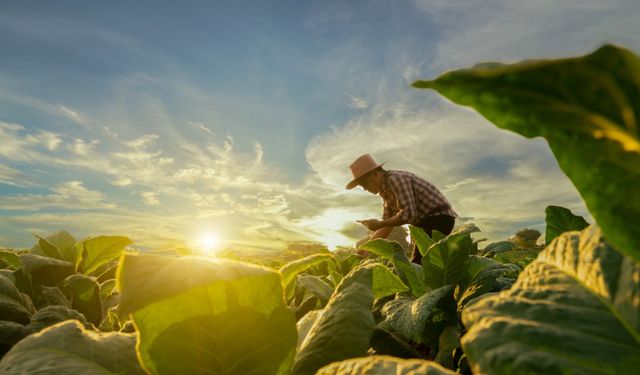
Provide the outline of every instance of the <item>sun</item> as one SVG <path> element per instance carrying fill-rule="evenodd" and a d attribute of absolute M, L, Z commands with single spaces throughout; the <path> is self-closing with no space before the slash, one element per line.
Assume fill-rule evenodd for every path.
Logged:
<path fill-rule="evenodd" d="M 214 233 L 209 232 L 202 234 L 198 242 L 198 248 L 204 253 L 208 255 L 212 255 L 216 251 L 219 246 L 220 242 L 219 237 Z"/>

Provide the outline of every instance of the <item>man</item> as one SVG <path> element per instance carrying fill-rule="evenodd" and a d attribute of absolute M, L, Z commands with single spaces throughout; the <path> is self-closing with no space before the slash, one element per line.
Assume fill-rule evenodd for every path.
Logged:
<path fill-rule="evenodd" d="M 457 215 L 448 200 L 434 185 L 410 172 L 383 169 L 382 167 L 386 162 L 379 164 L 368 154 L 364 154 L 354 161 L 350 166 L 353 177 L 352 181 L 347 184 L 346 188 L 350 190 L 357 186 L 362 186 L 364 190 L 374 194 L 379 194 L 383 201 L 384 208 L 382 220 L 372 219 L 357 221 L 373 232 L 369 239 L 386 238 L 394 227 L 406 224 L 410 224 L 423 228 L 430 237 L 434 229 L 446 235 L 450 234 L 454 226 Z M 421 263 L 422 256 L 414 243 L 412 255 L 412 262 Z"/>

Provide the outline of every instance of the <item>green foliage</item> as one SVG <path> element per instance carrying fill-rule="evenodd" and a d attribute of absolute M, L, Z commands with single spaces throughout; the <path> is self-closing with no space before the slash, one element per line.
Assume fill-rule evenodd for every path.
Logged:
<path fill-rule="evenodd" d="M 361 248 L 381 257 L 392 261 L 396 271 L 401 280 L 408 286 L 413 296 L 418 297 L 424 294 L 427 290 L 426 286 L 424 283 L 422 269 L 410 261 L 402 248 L 397 242 L 389 241 L 382 239 L 377 239 L 364 244 Z"/>
<path fill-rule="evenodd" d="M 437 331 L 437 328 L 428 326 L 442 326 L 446 319 L 446 314 L 438 314 L 443 311 L 442 299 L 451 298 L 453 287 L 449 285 L 428 292 L 416 299 L 404 296 L 400 296 L 396 299 L 385 304 L 381 312 L 385 320 L 380 323 L 380 327 L 389 329 L 417 343 L 431 342 L 434 338 L 432 333 Z M 436 318 L 437 314 L 441 315 Z"/>
<path fill-rule="evenodd" d="M 577 373 L 634 373 L 640 365 L 640 294 L 640 266 L 630 258 L 615 251 L 604 241 L 599 228 L 592 226 L 580 232 L 568 232 L 559 237 L 532 263 L 523 271 L 511 289 L 495 295 L 487 295 L 463 310 L 463 320 L 469 331 L 462 339 L 463 348 L 475 373 L 508 373 L 515 374 L 572 372 Z"/>
<path fill-rule="evenodd" d="M 75 238 L 65 231 L 59 231 L 46 237 L 35 236 L 39 241 L 28 251 L 32 254 L 63 260 L 76 264 L 77 254 L 73 247 L 76 242 Z"/>
<path fill-rule="evenodd" d="M 539 249 L 513 249 L 515 250 L 506 251 L 495 255 L 494 259 L 502 263 L 507 264 L 514 264 L 518 266 L 523 269 L 529 264 L 536 259 L 541 250 Z"/>
<path fill-rule="evenodd" d="M 514 249 L 516 246 L 513 242 L 509 241 L 495 241 L 497 242 L 492 242 L 487 244 L 482 250 L 482 251 L 485 255 L 492 254 L 500 253 Z"/>
<path fill-rule="evenodd" d="M 6 264 L 7 264 L 9 268 L 14 270 L 20 268 L 21 264 L 19 256 L 15 252 L 8 250 L 1 250 L 0 248 L 0 260 Z"/>
<path fill-rule="evenodd" d="M 428 249 L 422 259 L 422 264 L 424 271 L 424 281 L 426 286 L 432 289 L 439 288 L 448 285 L 456 285 L 465 277 L 469 260 L 469 254 L 473 241 L 468 233 L 461 233 L 452 235 L 436 243 Z"/>
<path fill-rule="evenodd" d="M 34 311 L 34 309 L 30 302 L 29 297 L 21 293 L 16 287 L 11 280 L 1 275 L 0 276 L 0 320 L 11 321 L 22 324 L 25 324 L 29 322 Z"/>
<path fill-rule="evenodd" d="M 472 68 L 447 72 L 433 81 L 416 81 L 413 87 L 434 89 L 456 103 L 472 107 L 499 127 L 517 132 L 527 137 L 542 136 L 546 138 L 560 166 L 578 189 L 592 214 L 613 246 L 618 250 L 640 261 L 640 226 L 636 225 L 640 212 L 640 195 L 637 190 L 640 185 L 640 149 L 640 59 L 627 49 L 607 45 L 584 57 L 544 61 L 528 61 L 513 65 L 485 64 Z"/>
<path fill-rule="evenodd" d="M 437 242 L 437 241 L 428 236 L 426 232 L 421 228 L 416 226 L 410 225 L 409 228 L 410 234 L 413 241 L 416 245 L 420 253 L 424 256 L 430 247 Z"/>
<path fill-rule="evenodd" d="M 79 271 L 85 274 L 89 274 L 97 269 L 102 265 L 116 259 L 126 247 L 133 242 L 128 238 L 120 236 L 98 236 L 79 241 L 75 243 L 74 247 L 77 252 L 78 256 L 76 263 Z"/>
<path fill-rule="evenodd" d="M 289 283 L 293 281 L 296 275 L 304 271 L 313 266 L 326 261 L 332 259 L 332 254 L 314 254 L 304 258 L 293 261 L 286 264 L 280 268 L 280 273 L 282 277 L 283 287 L 286 288 Z"/>
<path fill-rule="evenodd" d="M 76 321 L 70 320 L 51 327 L 43 331 L 38 335 L 31 335 L 17 343 L 4 357 L 0 362 L 0 373 L 7 375 L 18 374 L 104 374 L 108 373 L 131 374 L 144 374 L 136 359 L 135 352 L 135 335 L 115 333 L 99 333 L 87 331 Z"/>
<path fill-rule="evenodd" d="M 442 332 L 439 338 L 438 353 L 436 356 L 435 361 L 446 368 L 453 369 L 454 367 L 454 354 L 456 349 L 460 348 L 460 337 L 461 333 L 459 327 L 454 325 L 446 327 Z"/>
<path fill-rule="evenodd" d="M 139 334 L 138 352 L 140 361 L 146 370 L 155 374 L 172 373 L 203 373 L 212 368 L 225 369 L 231 373 L 255 374 L 287 372 L 294 354 L 296 341 L 295 322 L 292 312 L 285 308 L 280 274 L 270 269 L 233 261 L 190 257 L 174 258 L 151 255 L 125 254 L 120 261 L 117 282 L 121 295 L 119 313 L 122 318 L 131 315 Z"/>
<path fill-rule="evenodd" d="M 504 264 L 491 259 L 478 256 L 470 256 L 466 279 L 456 290 L 456 299 L 458 307 L 458 311 L 461 311 L 470 301 L 479 296 L 493 291 L 501 289 L 499 282 L 499 278 L 506 274 L 516 274 L 521 270 L 518 266 L 508 263 Z"/>
<path fill-rule="evenodd" d="M 393 273 L 389 268 L 381 264 L 375 263 L 366 267 L 372 268 L 373 275 L 372 276 L 372 290 L 374 294 L 374 299 L 378 299 L 407 291 L 409 288 L 402 282 L 400 278 Z"/>
<path fill-rule="evenodd" d="M 369 267 L 356 269 L 341 282 L 328 304 L 315 319 L 308 332 L 301 344 L 295 358 L 294 373 L 298 375 L 313 374 L 321 367 L 333 362 L 365 355 L 369 346 L 369 339 L 374 327 L 374 321 L 371 309 L 374 298 L 372 290 L 373 270 Z"/>
<path fill-rule="evenodd" d="M 72 308 L 80 312 L 92 323 L 96 325 L 99 325 L 102 319 L 102 302 L 100 294 L 100 286 L 95 279 L 81 274 L 74 274 L 65 279 L 63 283 L 64 289 L 70 293 Z"/>
<path fill-rule="evenodd" d="M 563 233 L 569 231 L 580 231 L 589 225 L 587 221 L 581 216 L 576 216 L 569 210 L 565 208 L 557 206 L 547 206 L 545 212 L 546 218 L 545 242 L 548 246 L 551 242 L 551 241 Z"/>
<path fill-rule="evenodd" d="M 315 375 L 386 375 L 390 374 L 401 375 L 421 374 L 428 375 L 451 375 L 456 373 L 447 369 L 434 362 L 416 359 L 407 360 L 386 356 L 370 356 L 363 358 L 356 358 L 334 363 L 324 367 L 319 370 Z"/>

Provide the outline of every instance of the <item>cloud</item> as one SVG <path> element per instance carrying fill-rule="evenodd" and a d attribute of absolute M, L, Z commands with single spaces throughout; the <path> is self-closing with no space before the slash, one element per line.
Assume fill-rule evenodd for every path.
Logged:
<path fill-rule="evenodd" d="M 350 100 L 348 104 L 349 107 L 356 109 L 364 109 L 368 107 L 368 105 L 367 101 L 363 98 L 354 96 L 350 96 L 349 98 Z"/>
<path fill-rule="evenodd" d="M 146 192 L 142 192 L 141 195 L 146 205 L 159 205 L 159 200 L 158 198 L 159 192 L 148 191 Z"/>
<path fill-rule="evenodd" d="M 67 107 L 62 105 L 59 105 L 58 107 L 62 114 L 72 120 L 76 123 L 80 124 L 85 125 L 87 124 L 87 120 L 80 114 L 78 112 Z"/>
<path fill-rule="evenodd" d="M 0 164 L 0 183 L 20 187 L 27 187 L 35 185 L 25 174 L 20 171 L 5 165 Z"/>
<path fill-rule="evenodd" d="M 12 210 L 35 211 L 47 208 L 60 208 L 76 210 L 111 209 L 116 207 L 113 203 L 109 203 L 105 194 L 101 192 L 84 188 L 82 181 L 68 181 L 58 185 L 51 189 L 52 194 L 19 194 L 0 197 L 0 205 L 5 210 Z"/>

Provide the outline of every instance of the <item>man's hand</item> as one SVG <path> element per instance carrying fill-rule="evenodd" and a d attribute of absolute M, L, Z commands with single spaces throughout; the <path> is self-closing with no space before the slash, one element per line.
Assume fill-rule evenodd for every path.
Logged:
<path fill-rule="evenodd" d="M 381 221 L 377 219 L 369 219 L 365 220 L 357 220 L 357 222 L 368 228 L 371 231 L 375 231 L 383 227 L 382 221 Z"/>

